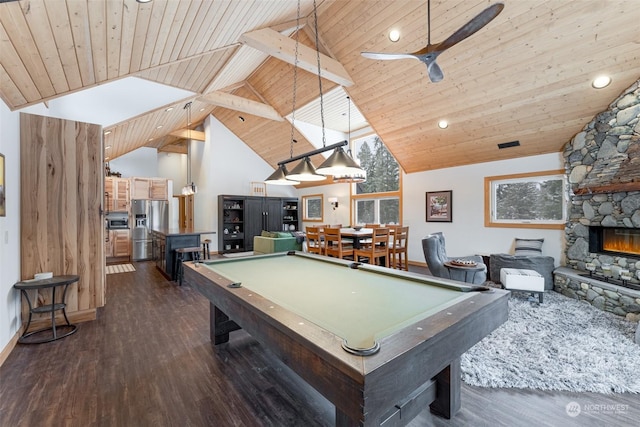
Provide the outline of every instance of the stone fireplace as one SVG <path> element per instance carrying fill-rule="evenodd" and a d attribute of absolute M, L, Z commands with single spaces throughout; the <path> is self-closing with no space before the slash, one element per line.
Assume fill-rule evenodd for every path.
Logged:
<path fill-rule="evenodd" d="M 571 297 L 585 300 L 598 307 L 636 321 L 640 318 L 640 209 L 640 79 L 612 103 L 607 110 L 599 114 L 565 146 L 564 155 L 568 180 L 571 187 L 570 196 L 569 218 L 565 228 L 566 250 L 566 266 L 556 270 L 554 285 L 555 290 Z M 589 266 L 594 272 L 586 271 Z"/>

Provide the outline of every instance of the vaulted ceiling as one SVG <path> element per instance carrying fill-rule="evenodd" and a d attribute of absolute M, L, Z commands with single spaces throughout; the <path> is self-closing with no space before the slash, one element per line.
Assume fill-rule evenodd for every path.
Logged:
<path fill-rule="evenodd" d="M 320 43 L 323 93 L 328 93 L 341 86 L 407 173 L 560 151 L 566 142 L 640 76 L 640 8 L 635 0 L 502 0 L 505 9 L 483 29 L 443 53 L 437 60 L 445 75 L 440 83 L 430 83 L 424 63 L 414 60 L 379 61 L 363 58 L 361 51 L 410 52 L 423 48 L 427 41 L 427 2 L 423 0 L 318 0 L 318 39 Z M 198 123 L 211 113 L 272 166 L 289 156 L 291 125 L 285 118 L 293 111 L 293 38 L 297 31 L 300 46 L 296 90 L 296 109 L 316 101 L 319 95 L 312 0 L 300 0 L 301 26 L 297 27 L 297 1 L 293 0 L 155 0 L 145 4 L 130 0 L 23 0 L 0 3 L 0 97 L 10 109 L 16 110 L 131 76 L 194 92 L 193 96 L 166 104 L 107 127 L 111 159 L 146 145 L 162 150 L 183 152 L 186 125 L 184 105 L 191 101 L 192 122 Z M 431 0 L 431 43 L 439 43 L 495 1 L 491 0 Z M 346 103 L 328 102 L 324 114 L 338 118 L 346 109 Z M 613 82 L 605 89 L 592 89 L 591 80 L 599 74 L 608 74 Z M 296 132 L 295 155 L 315 148 L 300 133 Z M 394 44 L 387 36 L 390 29 L 399 29 L 402 38 Z M 496 144 L 518 140 L 521 146 L 499 150 Z M 305 120 L 320 123 L 319 114 L 304 112 Z M 437 128 L 439 119 L 449 121 L 448 129 Z"/>

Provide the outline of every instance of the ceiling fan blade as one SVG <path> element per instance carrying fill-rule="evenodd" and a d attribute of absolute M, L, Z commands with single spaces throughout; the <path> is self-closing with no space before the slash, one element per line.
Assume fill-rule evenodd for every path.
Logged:
<path fill-rule="evenodd" d="M 443 51 L 453 46 L 480 30 L 498 15 L 504 8 L 504 3 L 495 3 L 484 10 L 468 22 L 449 37 L 447 39 L 435 46 L 435 50 Z"/>
<path fill-rule="evenodd" d="M 439 82 L 444 79 L 442 78 L 444 77 L 443 73 L 441 69 L 434 59 L 434 60 L 427 64 L 428 75 L 431 82 L 435 83 Z"/>
<path fill-rule="evenodd" d="M 417 56 L 411 53 L 388 53 L 366 52 L 361 52 L 362 56 L 369 59 L 382 60 L 410 59 L 419 59 Z"/>

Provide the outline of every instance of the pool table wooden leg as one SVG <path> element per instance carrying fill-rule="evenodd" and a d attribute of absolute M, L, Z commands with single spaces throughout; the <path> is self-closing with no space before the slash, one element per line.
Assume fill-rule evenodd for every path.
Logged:
<path fill-rule="evenodd" d="M 459 357 L 450 362 L 452 363 L 434 377 L 437 384 L 436 400 L 430 406 L 431 411 L 448 419 L 449 419 L 461 408 L 461 400 L 460 396 L 461 388 L 461 370 L 460 359 Z"/>
<path fill-rule="evenodd" d="M 210 301 L 210 338 L 214 345 L 225 343 L 229 341 L 229 333 L 233 331 L 241 329 L 242 328 L 229 318 L 226 314 L 212 303 Z"/>

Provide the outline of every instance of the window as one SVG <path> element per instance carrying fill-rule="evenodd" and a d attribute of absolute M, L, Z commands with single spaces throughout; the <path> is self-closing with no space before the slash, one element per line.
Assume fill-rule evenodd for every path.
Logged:
<path fill-rule="evenodd" d="M 494 227 L 540 228 L 563 229 L 566 221 L 567 210 L 566 203 L 566 179 L 563 170 L 523 174 L 485 177 L 485 226 Z"/>
<path fill-rule="evenodd" d="M 367 171 L 367 180 L 363 183 L 356 185 L 356 194 L 364 194 L 399 191 L 400 187 L 400 182 L 399 165 L 383 144 L 382 140 L 376 135 L 371 135 L 366 137 L 354 140 L 355 156 L 361 167 Z"/>
<path fill-rule="evenodd" d="M 303 221 L 314 221 L 323 222 L 323 197 L 322 193 L 317 195 L 302 196 L 303 214 Z"/>
<path fill-rule="evenodd" d="M 386 148 L 380 138 L 376 134 L 353 140 L 353 145 L 356 159 L 367 174 L 367 179 L 364 183 L 354 184 L 352 197 L 355 209 L 355 222 L 359 224 L 370 223 L 382 223 L 386 224 L 393 223 L 399 224 L 401 220 L 400 191 L 400 166 Z"/>

